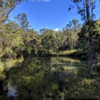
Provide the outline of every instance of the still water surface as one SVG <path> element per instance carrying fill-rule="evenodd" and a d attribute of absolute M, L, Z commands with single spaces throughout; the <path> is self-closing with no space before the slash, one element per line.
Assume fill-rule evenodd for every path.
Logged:
<path fill-rule="evenodd" d="M 65 76 L 70 77 L 75 77 L 75 73 L 78 73 L 76 72 L 80 70 L 78 69 L 84 69 L 87 65 L 87 61 L 83 61 L 76 59 L 74 59 L 66 57 L 48 57 L 50 58 L 44 57 L 37 57 L 33 58 L 30 60 L 26 62 L 28 63 L 24 62 L 21 66 L 21 64 L 15 66 L 17 67 L 12 67 L 13 66 L 14 66 L 13 62 L 12 64 L 2 63 L 1 61 L 1 65 L 4 66 L 5 64 L 7 68 L 8 65 L 9 69 L 11 67 L 13 68 L 10 69 L 9 73 L 8 86 L 8 90 L 7 97 L 12 96 L 16 97 L 18 92 L 15 91 L 20 90 L 19 88 L 23 88 L 26 84 L 25 83 L 26 81 L 27 85 L 29 81 L 30 83 L 30 80 L 35 80 L 37 81 L 38 80 L 41 78 L 42 80 L 42 75 L 45 75 L 42 73 L 52 73 L 56 76 L 55 77 L 59 74 L 60 79 L 64 80 Z M 35 65 L 33 64 L 35 64 L 38 66 L 34 67 Z M 33 82 L 33 84 L 36 85 L 34 82 L 34 81 Z M 37 83 L 39 84 L 38 81 Z M 41 80 L 40 81 L 41 83 Z"/>

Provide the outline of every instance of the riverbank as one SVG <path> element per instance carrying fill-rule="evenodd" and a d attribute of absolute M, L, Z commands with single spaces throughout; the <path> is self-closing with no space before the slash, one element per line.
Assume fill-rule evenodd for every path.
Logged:
<path fill-rule="evenodd" d="M 73 57 L 71 58 L 76 57 L 77 59 L 86 60 L 88 59 L 88 54 L 87 53 L 80 50 L 72 49 L 74 50 L 68 50 L 60 51 L 56 51 L 56 52 L 52 50 L 49 50 L 49 53 L 48 53 L 44 51 L 38 54 L 37 55 L 37 56 L 44 57 L 50 56 L 53 57 L 58 57 L 56 56 L 61 57 Z"/>

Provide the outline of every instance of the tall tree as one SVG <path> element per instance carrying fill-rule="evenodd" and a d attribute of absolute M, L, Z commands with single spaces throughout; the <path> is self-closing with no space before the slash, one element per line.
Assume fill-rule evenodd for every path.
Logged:
<path fill-rule="evenodd" d="M 14 17 L 15 20 L 18 21 L 19 29 L 17 30 L 21 29 L 25 29 L 24 30 L 26 33 L 28 29 L 29 26 L 30 28 L 29 23 L 27 20 L 27 15 L 24 13 L 21 14 L 20 12 L 17 16 L 18 17 Z"/>
<path fill-rule="evenodd" d="M 89 34 L 89 61 L 90 73 L 90 77 L 93 78 L 92 71 L 93 73 L 93 51 L 92 44 L 93 44 L 92 37 L 92 33 L 93 35 L 92 30 L 90 19 L 89 5 L 89 0 L 86 0 L 86 8 L 87 18 L 87 22 Z"/>
<path fill-rule="evenodd" d="M 78 11 L 78 14 L 81 14 L 83 21 L 84 19 L 88 27 L 89 37 L 89 63 L 90 73 L 90 77 L 93 78 L 92 71 L 93 73 L 93 49 L 92 45 L 93 43 L 92 38 L 93 32 L 91 23 L 93 19 L 94 15 L 93 11 L 95 8 L 95 6 L 96 0 L 70 0 L 73 1 L 75 3 L 76 3 Z M 73 6 L 70 6 L 69 9 L 70 10 Z M 79 4 L 79 3 L 82 3 L 80 7 Z M 91 10 L 91 14 L 90 16 L 90 12 Z M 83 8 L 81 8 L 82 5 Z"/>
<path fill-rule="evenodd" d="M 0 0 L 0 24 L 4 22 L 8 19 L 10 13 L 19 5 L 24 1 L 28 1 L 26 0 Z"/>

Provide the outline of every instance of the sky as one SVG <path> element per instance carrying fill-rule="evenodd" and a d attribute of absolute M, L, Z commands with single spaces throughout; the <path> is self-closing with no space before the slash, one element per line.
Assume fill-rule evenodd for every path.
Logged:
<path fill-rule="evenodd" d="M 16 8 L 12 11 L 9 17 L 12 21 L 14 19 L 12 18 L 16 16 L 20 13 L 26 13 L 27 17 L 28 20 L 31 26 L 30 28 L 32 28 L 36 31 L 38 31 L 43 28 L 55 30 L 60 29 L 58 30 L 62 30 L 69 22 L 70 21 L 74 19 L 76 19 L 80 21 L 81 24 L 82 22 L 81 17 L 78 13 L 77 15 L 77 8 L 74 8 L 69 11 L 68 8 L 71 5 L 76 5 L 72 3 L 71 0 L 29 0 L 26 2 L 24 2 L 21 4 Z M 100 4 L 97 3 L 97 6 L 95 10 L 96 18 L 97 19 L 99 19 L 100 13 L 99 9 Z"/>

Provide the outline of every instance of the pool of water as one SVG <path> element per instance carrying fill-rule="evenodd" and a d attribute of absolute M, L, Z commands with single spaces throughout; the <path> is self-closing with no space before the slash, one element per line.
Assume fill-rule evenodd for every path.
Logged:
<path fill-rule="evenodd" d="M 53 95 L 52 92 L 54 92 L 55 89 L 53 88 L 57 88 L 58 85 L 62 83 L 57 83 L 57 82 L 65 80 L 64 81 L 68 78 L 73 78 L 78 77 L 77 74 L 78 72 L 79 74 L 79 69 L 84 69 L 87 64 L 88 64 L 87 61 L 83 61 L 76 59 L 69 58 L 65 57 L 48 57 L 50 58 L 44 57 L 37 57 L 30 59 L 30 61 L 24 61 L 23 63 L 17 64 L 9 70 L 9 76 L 7 80 L 8 84 L 8 91 L 7 96 L 10 97 L 10 96 L 14 97 L 14 99 L 18 96 L 19 99 L 20 97 L 20 100 L 27 100 L 23 97 L 30 98 L 30 100 L 36 100 L 36 98 L 38 98 L 40 100 L 38 96 L 39 94 L 41 99 L 43 96 L 44 95 L 45 95 L 50 98 L 53 97 L 49 95 Z M 52 86 L 51 87 L 51 91 L 50 88 L 48 85 Z M 11 67 L 13 65 L 12 63 Z M 17 100 L 19 100 L 18 98 Z M 47 100 L 49 100 L 48 98 Z M 50 100 L 52 100 L 51 98 Z M 3 64 L 2 65 L 3 67 Z M 10 65 L 9 66 L 10 68 Z M 52 85 L 53 84 L 55 85 Z"/>

